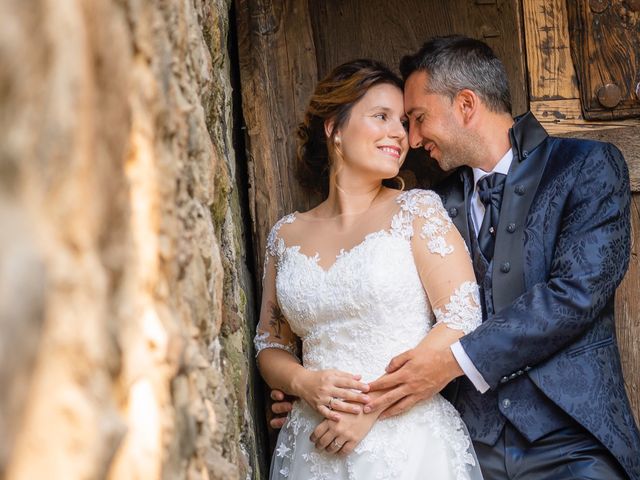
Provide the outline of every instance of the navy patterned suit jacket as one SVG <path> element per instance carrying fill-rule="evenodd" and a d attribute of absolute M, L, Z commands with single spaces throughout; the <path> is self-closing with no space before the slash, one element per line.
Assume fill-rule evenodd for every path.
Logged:
<path fill-rule="evenodd" d="M 640 479 L 640 438 L 625 391 L 614 325 L 614 294 L 628 267 L 630 244 L 630 192 L 627 166 L 619 150 L 611 144 L 592 141 L 550 137 L 530 112 L 517 120 L 510 132 L 514 160 L 506 180 L 496 240 L 491 281 L 495 314 L 486 319 L 480 327 L 460 340 L 463 348 L 489 385 L 497 401 L 501 392 L 509 390 L 511 398 L 518 398 L 518 387 L 531 380 L 547 399 L 587 429 L 611 451 L 632 479 Z M 445 180 L 438 190 L 452 219 L 469 245 L 468 208 L 473 182 L 472 170 L 464 166 Z M 482 437 L 482 424 L 477 421 L 483 399 L 465 376 L 456 383 L 468 388 L 457 388 L 451 399 L 470 426 L 471 437 Z"/>

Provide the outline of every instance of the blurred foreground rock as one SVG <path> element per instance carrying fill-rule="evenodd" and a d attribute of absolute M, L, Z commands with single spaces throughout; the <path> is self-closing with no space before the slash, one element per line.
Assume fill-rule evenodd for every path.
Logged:
<path fill-rule="evenodd" d="M 251 278 L 245 266 L 244 215 L 238 195 L 228 52 L 230 0 L 0 0 L 0 309 L 0 476 L 11 480 L 54 479 L 258 479 L 262 440 L 255 437 L 250 345 L 253 305 Z"/>

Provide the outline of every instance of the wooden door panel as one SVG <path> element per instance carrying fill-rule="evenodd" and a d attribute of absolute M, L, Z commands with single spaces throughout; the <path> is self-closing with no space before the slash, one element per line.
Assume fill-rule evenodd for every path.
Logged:
<path fill-rule="evenodd" d="M 488 43 L 505 64 L 512 92 L 514 114 L 524 113 L 528 108 L 527 90 L 520 0 L 450 0 L 446 2 L 418 0 L 398 0 L 391 2 L 384 0 L 325 0 L 309 2 L 309 6 L 317 58 L 318 73 L 321 78 L 338 64 L 355 58 L 366 57 L 378 59 L 395 69 L 402 56 L 415 51 L 431 36 L 458 33 L 482 39 Z"/>
<path fill-rule="evenodd" d="M 616 328 L 620 350 L 626 388 L 636 420 L 640 425 L 640 376 L 638 372 L 640 368 L 640 303 L 637 296 L 640 291 L 640 194 L 634 194 L 632 198 L 631 211 L 632 239 L 631 258 L 628 271 L 621 285 L 616 293 Z"/>
<path fill-rule="evenodd" d="M 584 118 L 590 120 L 627 118 L 640 115 L 640 0 L 567 0 L 569 30 L 572 55 L 578 78 Z"/>

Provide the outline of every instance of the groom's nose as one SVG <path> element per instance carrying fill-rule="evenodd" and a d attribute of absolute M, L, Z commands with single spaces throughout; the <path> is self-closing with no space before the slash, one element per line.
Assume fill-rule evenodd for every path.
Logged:
<path fill-rule="evenodd" d="M 419 132 L 419 130 L 414 124 L 410 124 L 409 131 L 409 143 L 411 147 L 415 149 L 423 147 L 423 139 Z"/>

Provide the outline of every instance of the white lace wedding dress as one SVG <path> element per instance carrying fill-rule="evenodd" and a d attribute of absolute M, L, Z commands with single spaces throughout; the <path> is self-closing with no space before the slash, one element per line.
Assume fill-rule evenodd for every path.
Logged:
<path fill-rule="evenodd" d="M 361 374 L 365 383 L 381 376 L 391 358 L 416 346 L 436 322 L 446 322 L 449 327 L 469 331 L 479 325 L 481 318 L 477 288 L 464 243 L 443 208 L 439 197 L 431 191 L 413 190 L 400 194 L 387 214 L 375 215 L 384 228 L 372 230 L 348 251 L 341 250 L 333 263 L 323 269 L 319 253 L 314 256 L 302 253 L 303 246 L 284 241 L 297 236 L 293 228 L 289 235 L 283 233 L 287 225 L 294 226 L 301 214 L 288 214 L 274 226 L 268 239 L 262 312 L 255 343 L 257 353 L 267 348 L 281 348 L 297 356 L 295 335 L 303 341 L 302 363 L 306 369 L 334 369 Z M 316 449 L 308 438 L 323 418 L 303 401 L 296 401 L 286 424 L 279 434 L 272 462 L 270 478 L 295 480 L 354 479 L 418 479 L 457 480 L 482 478 L 467 432 L 456 410 L 439 394 L 401 415 L 376 422 L 371 431 L 349 456 L 338 456 Z M 298 231 L 312 231 L 315 224 L 301 225 Z M 282 312 L 270 315 L 275 307 Z"/>

